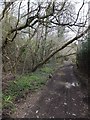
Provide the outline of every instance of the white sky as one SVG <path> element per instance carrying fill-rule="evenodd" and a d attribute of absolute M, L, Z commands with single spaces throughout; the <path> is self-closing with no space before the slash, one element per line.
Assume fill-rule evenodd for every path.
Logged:
<path fill-rule="evenodd" d="M 83 0 L 67 0 L 71 2 L 71 3 L 75 3 L 76 13 L 77 13 L 83 2 Z M 87 12 L 88 8 L 87 4 L 85 5 L 83 6 L 85 6 L 84 8 L 85 14 Z M 39 1 L 43 2 L 46 0 L 31 0 L 29 1 L 34 2 L 38 1 L 41 2 Z M 23 2 L 24 5 L 27 1 L 28 0 L 22 0 Z M 90 0 L 84 0 L 85 2 L 86 3 L 90 1 Z M 56 0 L 57 1 L 65 1 L 63 0 Z M 54 0 L 52 0 L 52 1 L 56 1 Z"/>
<path fill-rule="evenodd" d="M 67 0 L 70 1 L 72 3 L 76 3 L 75 8 L 76 6 L 76 13 L 82 4 L 83 2 L 83 0 Z M 38 2 L 42 1 L 42 2 L 46 0 L 30 0 L 31 2 L 40 1 Z M 83 11 L 87 12 L 87 4 L 84 8 L 85 10 Z M 27 1 L 28 0 L 22 0 L 23 2 L 24 5 Z M 85 2 L 89 2 L 90 0 L 84 0 Z M 6 0 L 7 2 L 10 1 L 14 1 L 12 0 Z M 0 0 L 0 5 L 2 1 L 3 1 L 5 0 Z M 65 1 L 63 0 L 56 0 L 57 1 Z M 0 11 L 1 9 L 1 4 L 0 6 Z M 53 1 L 55 1 L 53 0 L 51 0 Z M 19 1 L 20 0 L 18 0 L 18 1 Z"/>

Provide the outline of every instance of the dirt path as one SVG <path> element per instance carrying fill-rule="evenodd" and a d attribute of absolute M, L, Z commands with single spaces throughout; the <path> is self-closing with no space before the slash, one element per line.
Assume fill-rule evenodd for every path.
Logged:
<path fill-rule="evenodd" d="M 88 105 L 83 102 L 83 97 L 85 97 L 85 95 L 81 90 L 80 84 L 79 86 L 77 82 L 77 80 L 74 74 L 73 73 L 73 66 L 71 65 L 67 65 L 63 67 L 62 67 L 55 72 L 53 76 L 48 82 L 44 89 L 38 92 L 31 96 L 28 96 L 25 102 L 18 105 L 16 113 L 13 114 L 12 117 L 23 118 L 87 118 L 88 106 Z"/>

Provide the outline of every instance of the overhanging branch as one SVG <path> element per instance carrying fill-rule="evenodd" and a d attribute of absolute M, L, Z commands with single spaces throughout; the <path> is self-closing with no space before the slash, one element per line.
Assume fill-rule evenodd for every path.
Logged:
<path fill-rule="evenodd" d="M 50 54 L 47 58 L 34 67 L 32 71 L 33 72 L 39 67 L 43 65 L 44 64 L 57 53 L 65 48 L 70 44 L 76 40 L 77 40 L 87 33 L 88 31 L 89 29 L 90 31 L 90 24 L 87 29 L 83 32 L 69 41 L 63 45 L 63 46 L 58 49 Z"/>

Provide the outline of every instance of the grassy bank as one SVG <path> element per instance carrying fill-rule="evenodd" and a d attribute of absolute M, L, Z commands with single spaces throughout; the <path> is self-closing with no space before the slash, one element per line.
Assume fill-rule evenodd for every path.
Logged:
<path fill-rule="evenodd" d="M 45 86 L 47 79 L 48 81 L 49 75 L 50 74 L 51 74 L 58 68 L 58 64 L 48 64 L 44 66 L 36 71 L 36 72 L 25 75 L 23 75 L 17 76 L 15 80 L 11 81 L 10 81 L 8 86 L 10 86 L 4 91 L 3 92 L 3 102 L 2 100 L 3 104 L 3 110 L 7 110 L 8 109 L 10 111 L 14 111 L 15 109 L 15 105 L 14 107 L 15 102 L 16 102 L 22 98 L 26 98 L 27 94 L 31 92 L 34 92 L 43 87 L 44 84 Z"/>

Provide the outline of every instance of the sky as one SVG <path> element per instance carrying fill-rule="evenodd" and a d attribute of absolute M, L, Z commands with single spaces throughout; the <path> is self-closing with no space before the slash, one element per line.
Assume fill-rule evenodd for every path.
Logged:
<path fill-rule="evenodd" d="M 72 3 L 76 3 L 75 8 L 76 6 L 76 12 L 77 12 L 81 5 L 82 4 L 83 0 L 71 0 L 67 0 L 70 1 Z M 40 1 L 46 1 L 44 0 L 30 0 L 31 2 Z M 3 0 L 0 0 L 0 11 L 2 8 L 1 7 L 2 1 L 5 1 Z M 23 2 L 24 5 L 27 1 L 28 0 L 22 0 Z M 87 11 L 87 4 L 84 9 L 86 9 L 83 11 Z M 6 0 L 7 2 L 14 1 L 12 0 Z M 85 2 L 89 2 L 90 0 L 84 0 L 85 1 Z M 63 0 L 56 0 L 58 1 L 65 1 Z M 54 1 L 55 1 L 55 0 L 51 0 Z M 20 0 L 18 0 L 18 1 L 19 1 Z"/>
<path fill-rule="evenodd" d="M 76 4 L 75 5 L 76 11 L 75 9 L 76 13 L 77 13 L 83 2 L 83 0 L 67 0 L 70 1 L 72 3 Z M 87 2 L 89 2 L 90 0 L 84 0 L 86 4 L 84 6 L 84 13 L 86 14 L 88 10 L 88 7 Z M 44 2 L 46 0 L 29 0 L 32 2 L 39 1 L 40 3 L 40 1 Z M 24 5 L 27 1 L 28 0 L 22 0 L 23 2 Z M 63 0 L 56 0 L 57 1 L 65 1 Z M 52 1 L 56 1 L 54 0 L 52 0 Z"/>

